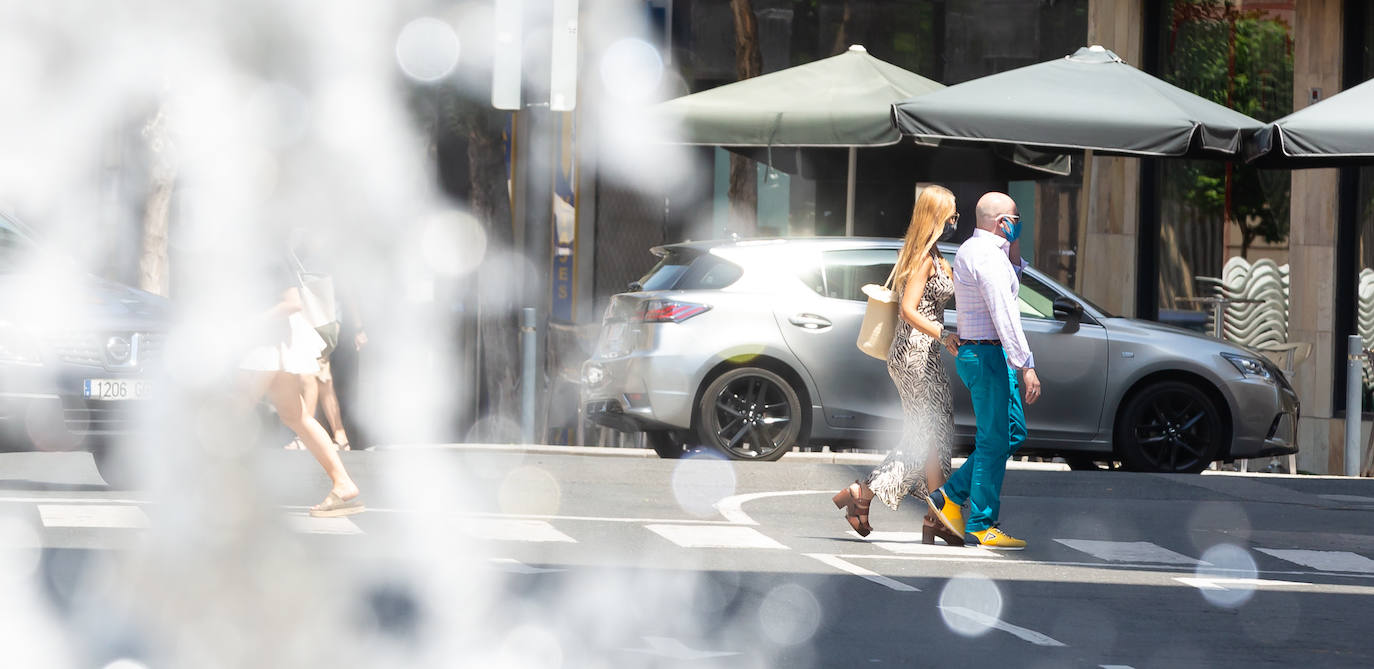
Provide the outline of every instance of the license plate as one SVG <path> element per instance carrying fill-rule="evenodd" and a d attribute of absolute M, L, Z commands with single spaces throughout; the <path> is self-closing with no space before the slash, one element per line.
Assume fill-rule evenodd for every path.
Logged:
<path fill-rule="evenodd" d="M 84 397 L 88 399 L 109 401 L 146 399 L 151 396 L 151 385 L 148 381 L 121 379 L 88 379 L 84 381 L 83 392 Z"/>

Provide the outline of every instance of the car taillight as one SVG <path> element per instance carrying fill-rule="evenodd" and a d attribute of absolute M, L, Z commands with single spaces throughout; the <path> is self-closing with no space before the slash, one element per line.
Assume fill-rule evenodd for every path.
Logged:
<path fill-rule="evenodd" d="M 708 311 L 711 307 L 705 305 L 667 300 L 649 300 L 645 305 L 642 320 L 647 323 L 664 322 L 680 323 L 690 318 Z"/>

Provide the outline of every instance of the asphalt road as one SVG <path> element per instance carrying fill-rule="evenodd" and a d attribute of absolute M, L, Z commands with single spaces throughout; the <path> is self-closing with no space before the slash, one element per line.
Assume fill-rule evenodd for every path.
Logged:
<path fill-rule="evenodd" d="M 51 611 L 49 631 L 78 649 L 73 666 L 102 666 L 115 657 L 136 657 L 160 667 L 197 639 L 230 646 L 273 636 L 277 623 L 257 612 L 330 593 L 335 626 L 312 626 L 309 605 L 296 621 L 302 656 L 315 644 L 336 646 L 359 666 L 439 666 L 618 667 L 834 667 L 891 666 L 1143 667 L 1374 666 L 1368 621 L 1374 589 L 1374 480 L 1258 475 L 1154 475 L 1117 472 L 1011 471 L 1006 478 L 1002 525 L 1031 544 L 1018 554 L 920 544 L 920 505 L 873 509 L 874 535 L 853 536 L 828 497 L 866 468 L 811 460 L 739 464 L 707 459 L 677 461 L 498 451 L 410 449 L 346 454 L 346 462 L 365 492 L 370 511 L 347 519 L 310 519 L 303 510 L 326 490 L 324 476 L 304 452 L 257 451 L 229 461 L 235 465 L 133 490 L 108 489 L 85 454 L 0 454 L 0 569 L 32 558 L 33 606 Z M 151 613 L 179 606 L 240 631 L 236 640 Z M 0 613 L 26 612 L 13 596 L 16 580 L 0 580 Z M 187 490 L 228 481 L 259 489 L 199 496 Z M 311 585 L 320 573 L 330 574 L 332 586 Z M 205 564 L 204 570 L 182 569 L 185 560 Z M 189 588 L 201 608 L 182 599 Z"/>

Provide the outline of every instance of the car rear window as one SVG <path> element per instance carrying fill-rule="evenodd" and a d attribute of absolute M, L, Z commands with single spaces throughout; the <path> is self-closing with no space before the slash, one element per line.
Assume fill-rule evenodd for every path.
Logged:
<path fill-rule="evenodd" d="M 742 274 L 742 268 L 723 259 L 707 253 L 670 250 L 654 268 L 637 282 L 643 291 L 674 290 L 707 290 L 724 288 L 738 280 Z"/>
<path fill-rule="evenodd" d="M 897 249 L 849 249 L 823 252 L 821 267 L 804 268 L 798 276 L 813 290 L 822 296 L 839 299 L 862 301 L 867 299 L 861 289 L 864 284 L 883 284 L 892 270 L 897 254 Z"/>

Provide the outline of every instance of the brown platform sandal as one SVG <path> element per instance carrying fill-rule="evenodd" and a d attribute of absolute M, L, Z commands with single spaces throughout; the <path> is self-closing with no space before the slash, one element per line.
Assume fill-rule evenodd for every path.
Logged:
<path fill-rule="evenodd" d="M 922 532 L 922 544 L 934 544 L 934 538 L 938 536 L 949 546 L 965 546 L 964 538 L 952 532 L 939 521 L 934 518 L 932 512 L 927 512 L 923 519 Z"/>
<path fill-rule="evenodd" d="M 871 533 L 872 529 L 868 521 L 868 514 L 871 500 L 863 500 L 862 495 L 862 485 L 858 480 L 854 483 L 837 493 L 832 499 L 836 507 L 845 509 L 846 513 L 845 518 L 857 534 L 862 537 L 866 537 Z"/>

